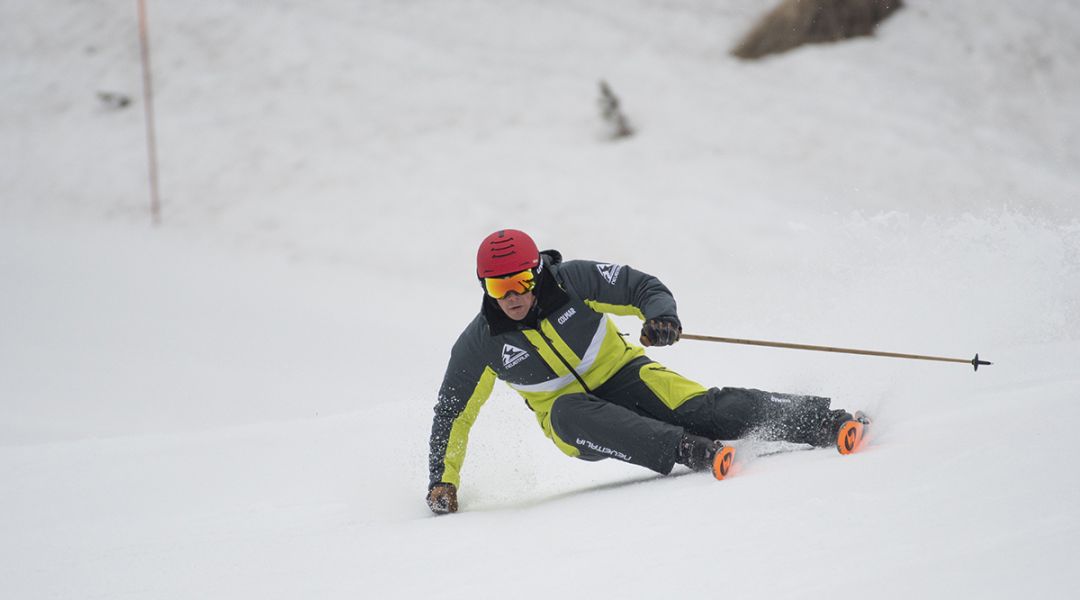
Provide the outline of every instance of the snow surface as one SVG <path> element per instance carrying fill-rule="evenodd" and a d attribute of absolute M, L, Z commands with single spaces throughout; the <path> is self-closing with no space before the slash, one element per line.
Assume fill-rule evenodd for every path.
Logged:
<path fill-rule="evenodd" d="M 165 225 L 149 226 L 135 3 L 117 0 L 0 2 L 0 553 L 0 598 L 369 598 L 624 597 L 824 598 L 852 585 L 862 597 L 1076 597 L 1080 586 L 1080 471 L 1074 464 L 1080 370 L 1080 4 L 1048 1 L 911 0 L 871 38 L 803 49 L 756 63 L 737 62 L 726 52 L 765 7 L 749 0 L 506 3 L 493 0 L 150 3 Z M 457 516 L 432 518 L 423 502 L 430 411 L 451 343 L 479 305 L 471 264 L 478 239 L 500 227 L 521 227 L 565 255 L 626 263 L 661 276 L 675 292 L 688 332 L 989 359 L 996 364 L 977 373 L 958 365 L 684 342 L 649 355 L 704 383 L 822 394 L 878 417 L 873 444 L 858 456 L 811 450 L 752 460 L 761 449 L 741 442 L 737 476 L 721 483 L 697 474 L 664 478 L 612 460 L 594 465 L 565 458 L 544 438 L 521 400 L 500 384 L 474 427 Z M 597 109 L 599 79 L 610 82 L 639 135 L 609 143 Z M 100 90 L 134 96 L 130 109 L 110 110 L 95 97 Z"/>

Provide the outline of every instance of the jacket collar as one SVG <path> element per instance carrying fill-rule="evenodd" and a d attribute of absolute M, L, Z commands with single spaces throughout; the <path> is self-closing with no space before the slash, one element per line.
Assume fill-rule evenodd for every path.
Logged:
<path fill-rule="evenodd" d="M 536 301 L 527 316 L 520 321 L 515 321 L 506 316 L 494 299 L 484 294 L 481 312 L 489 326 L 490 331 L 493 336 L 512 331 L 538 328 L 540 320 L 546 318 L 570 301 L 570 296 L 559 284 L 556 274 L 562 258 L 560 252 L 553 250 L 545 250 L 540 254 L 543 265 L 535 291 Z"/>

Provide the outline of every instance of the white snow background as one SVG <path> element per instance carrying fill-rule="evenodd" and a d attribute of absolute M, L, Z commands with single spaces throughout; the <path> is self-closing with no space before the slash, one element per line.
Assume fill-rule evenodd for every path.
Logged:
<path fill-rule="evenodd" d="M 0 597 L 7 598 L 825 598 L 1075 597 L 1080 587 L 1080 470 L 1075 464 L 1080 379 L 1080 4 L 1052 1 L 910 0 L 870 38 L 811 47 L 749 64 L 726 52 L 771 3 L 738 0 L 499 2 L 494 0 L 149 2 L 165 224 L 150 226 L 135 2 L 128 0 L 3 1 L 0 9 Z M 848 458 L 825 449 L 754 459 L 753 443 L 740 442 L 737 475 L 721 483 L 699 474 L 663 478 L 614 460 L 592 465 L 565 457 L 543 436 L 521 399 L 500 383 L 473 430 L 457 515 L 433 518 L 424 503 L 431 408 L 452 342 L 480 305 L 472 264 L 479 239 L 504 226 L 521 228 L 564 255 L 633 265 L 661 277 L 675 292 L 686 332 L 971 358 L 978 351 L 989 367 L 683 342 L 649 355 L 701 383 L 821 394 L 878 418 L 870 447 Z M 608 142 L 597 106 L 599 79 L 609 81 L 639 135 Z M 129 94 L 133 105 L 115 110 L 98 101 L 97 92 Z"/>

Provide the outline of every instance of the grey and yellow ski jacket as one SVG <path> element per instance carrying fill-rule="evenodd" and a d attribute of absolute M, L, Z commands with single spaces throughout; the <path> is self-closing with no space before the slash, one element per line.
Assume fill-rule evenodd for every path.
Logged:
<path fill-rule="evenodd" d="M 555 436 L 550 423 L 550 409 L 556 398 L 569 393 L 592 392 L 645 350 L 626 341 L 606 314 L 636 315 L 643 320 L 664 317 L 677 321 L 676 304 L 671 292 L 656 278 L 626 266 L 582 260 L 563 262 L 557 250 L 542 252 L 540 278 L 536 290 L 536 303 L 527 318 L 514 322 L 503 313 L 495 301 L 485 295 L 480 314 L 467 326 L 453 347 L 435 409 L 430 441 L 429 469 L 431 485 L 442 482 L 458 485 L 470 430 L 480 409 L 491 393 L 496 379 L 502 380 L 521 395 L 532 410 L 545 434 L 565 453 L 575 457 L 579 450 Z"/>

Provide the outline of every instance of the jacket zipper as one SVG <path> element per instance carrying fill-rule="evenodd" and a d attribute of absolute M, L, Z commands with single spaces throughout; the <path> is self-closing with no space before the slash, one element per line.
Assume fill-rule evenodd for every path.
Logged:
<path fill-rule="evenodd" d="M 591 389 L 586 384 L 583 379 L 560 352 L 556 349 L 550 339 L 546 335 L 541 328 L 537 327 L 536 330 L 552 351 L 568 369 L 582 387 L 587 394 L 592 394 Z"/>

